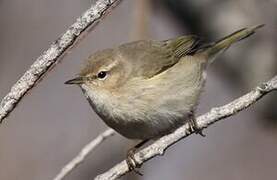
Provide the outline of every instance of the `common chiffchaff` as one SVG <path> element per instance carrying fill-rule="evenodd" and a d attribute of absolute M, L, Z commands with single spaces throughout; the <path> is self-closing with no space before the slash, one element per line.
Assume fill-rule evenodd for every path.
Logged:
<path fill-rule="evenodd" d="M 125 137 L 132 139 L 148 140 L 162 136 L 171 132 L 185 123 L 194 119 L 194 112 L 201 92 L 205 82 L 205 73 L 207 68 L 213 61 L 217 55 L 225 50 L 232 44 L 253 34 L 257 28 L 264 26 L 262 25 L 242 29 L 231 34 L 216 42 L 205 44 L 200 41 L 198 37 L 192 35 L 179 37 L 167 40 L 161 41 L 142 40 L 121 45 L 112 49 L 108 49 L 97 52 L 89 57 L 88 63 L 80 73 L 79 76 L 66 82 L 66 84 L 78 84 L 81 88 L 95 112 L 99 115 L 108 126 L 112 128 Z"/>

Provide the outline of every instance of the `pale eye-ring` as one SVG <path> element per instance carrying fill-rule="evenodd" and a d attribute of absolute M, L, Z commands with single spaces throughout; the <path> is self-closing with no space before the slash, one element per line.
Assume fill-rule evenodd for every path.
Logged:
<path fill-rule="evenodd" d="M 107 76 L 107 72 L 105 71 L 101 71 L 97 74 L 97 78 L 101 80 L 104 80 Z"/>

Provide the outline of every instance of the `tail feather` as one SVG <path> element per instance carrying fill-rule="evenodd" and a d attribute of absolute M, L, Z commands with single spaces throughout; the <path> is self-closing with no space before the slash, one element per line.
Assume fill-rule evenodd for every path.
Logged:
<path fill-rule="evenodd" d="M 225 50 L 232 45 L 232 44 L 248 37 L 255 33 L 256 30 L 264 26 L 264 24 L 260 24 L 262 25 L 259 25 L 247 28 L 244 28 L 233 33 L 219 40 L 212 44 L 208 47 L 204 49 L 201 53 L 205 53 L 204 54 L 211 62 L 208 63 L 210 63 L 212 62 L 215 56 L 221 52 Z"/>

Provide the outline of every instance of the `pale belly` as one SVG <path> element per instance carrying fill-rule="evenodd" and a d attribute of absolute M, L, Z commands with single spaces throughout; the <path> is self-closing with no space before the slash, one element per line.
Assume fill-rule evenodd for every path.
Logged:
<path fill-rule="evenodd" d="M 108 110 L 110 112 L 103 113 L 103 110 L 95 110 L 99 116 L 103 119 L 106 124 L 117 131 L 117 132 L 126 137 L 132 139 L 150 139 L 162 136 L 171 132 L 182 125 L 189 120 L 192 116 L 197 103 L 198 98 L 199 94 L 195 94 L 187 90 L 186 93 L 180 92 L 174 92 L 174 96 L 172 93 L 165 95 L 161 96 L 157 96 L 156 99 L 146 100 L 142 97 L 129 97 L 129 101 L 127 103 L 126 101 Z"/>
<path fill-rule="evenodd" d="M 189 112 L 182 112 L 182 114 L 178 113 L 169 115 L 170 114 L 163 114 L 161 113 L 153 115 L 149 114 L 145 116 L 139 117 L 142 119 L 136 119 L 135 120 L 133 116 L 128 119 L 129 120 L 123 119 L 108 119 L 104 117 L 103 118 L 107 125 L 114 129 L 119 133 L 125 137 L 129 138 L 130 139 L 142 139 L 140 140 L 148 139 L 157 138 L 169 133 L 173 131 L 185 123 L 191 115 L 191 114 L 190 110 Z"/>

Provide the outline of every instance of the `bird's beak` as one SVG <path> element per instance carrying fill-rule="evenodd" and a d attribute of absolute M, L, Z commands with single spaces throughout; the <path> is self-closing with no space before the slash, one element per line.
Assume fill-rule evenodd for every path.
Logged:
<path fill-rule="evenodd" d="M 77 84 L 83 84 L 84 82 L 84 78 L 82 77 L 76 77 L 76 78 L 66 81 L 65 84 L 69 84 L 70 85 L 75 84 L 79 85 Z"/>

